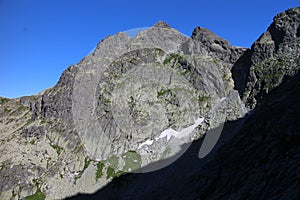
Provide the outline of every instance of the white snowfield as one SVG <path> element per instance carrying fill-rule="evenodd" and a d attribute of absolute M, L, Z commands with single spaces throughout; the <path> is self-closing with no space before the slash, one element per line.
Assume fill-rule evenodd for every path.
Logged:
<path fill-rule="evenodd" d="M 188 127 L 183 129 L 180 131 L 179 132 L 171 128 L 169 128 L 164 131 L 157 137 L 155 137 L 155 141 L 157 141 L 162 138 L 167 137 L 167 141 L 169 141 L 170 140 L 172 136 L 180 139 L 189 136 L 192 132 L 192 131 L 204 121 L 204 118 L 200 118 L 196 119 L 194 124 Z M 149 139 L 139 145 L 138 149 L 145 145 L 152 145 L 154 141 L 153 139 Z"/>
<path fill-rule="evenodd" d="M 173 136 L 180 139 L 189 136 L 192 132 L 192 131 L 204 121 L 204 118 L 200 118 L 196 119 L 194 124 L 188 127 L 183 129 L 179 132 L 171 128 L 169 128 L 162 132 L 159 136 L 155 138 L 156 141 L 162 138 L 167 137 L 167 141 L 169 141 L 172 136 Z"/>
<path fill-rule="evenodd" d="M 139 145 L 138 149 L 140 149 L 142 146 L 147 145 L 152 145 L 154 141 L 155 140 L 149 139 Z"/>

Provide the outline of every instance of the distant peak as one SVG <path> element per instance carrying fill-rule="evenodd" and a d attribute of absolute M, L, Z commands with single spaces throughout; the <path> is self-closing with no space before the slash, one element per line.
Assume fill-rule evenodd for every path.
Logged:
<path fill-rule="evenodd" d="M 163 21 L 161 21 L 157 22 L 157 23 L 153 25 L 153 27 L 160 28 L 171 28 L 167 23 Z"/>
<path fill-rule="evenodd" d="M 193 31 L 192 34 L 192 35 L 196 35 L 197 33 L 201 31 L 202 28 L 200 26 L 196 26 Z"/>
<path fill-rule="evenodd" d="M 198 27 L 195 27 L 192 33 L 192 38 L 193 38 L 199 35 L 215 35 L 213 32 L 208 29 L 197 26 Z"/>
<path fill-rule="evenodd" d="M 224 45 L 229 45 L 228 41 L 220 37 L 208 29 L 197 26 L 193 31 L 192 34 L 192 39 L 196 40 L 205 44 L 212 45 L 210 44 L 216 43 Z"/>

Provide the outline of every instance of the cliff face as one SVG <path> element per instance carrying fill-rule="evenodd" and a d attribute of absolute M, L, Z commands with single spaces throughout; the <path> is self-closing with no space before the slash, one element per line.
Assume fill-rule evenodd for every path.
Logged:
<path fill-rule="evenodd" d="M 300 32 L 299 25 L 300 21 L 299 8 L 288 10 L 275 16 L 273 22 L 270 26 L 251 47 L 234 65 L 232 72 L 235 83 L 235 88 L 239 91 L 241 96 L 248 107 L 253 108 L 262 101 L 265 96 L 274 88 L 281 84 L 282 81 L 285 76 L 294 76 L 297 72 L 299 68 L 299 56 L 300 44 L 299 40 Z"/>
<path fill-rule="evenodd" d="M 100 190 L 93 196 L 84 196 L 89 198 L 100 197 L 130 199 L 152 198 L 193 199 L 198 197 L 207 199 L 230 198 L 237 199 L 296 198 L 300 190 L 298 181 L 299 151 L 299 63 L 300 9 L 296 8 L 277 15 L 267 31 L 249 49 L 233 47 L 225 40 L 204 28 L 196 27 L 190 38 L 184 36 L 164 22 L 159 22 L 149 29 L 142 31 L 133 38 L 122 32 L 106 38 L 99 43 L 94 51 L 77 64 L 65 70 L 56 86 L 32 97 L 22 97 L 18 99 L 0 99 L 1 140 L 0 153 L 0 195 L 1 199 L 32 197 L 59 199 L 79 193 L 90 193 Z M 199 148 L 203 145 L 210 149 L 214 144 L 207 145 L 206 139 L 216 142 L 217 138 L 222 132 L 221 138 L 211 153 L 203 159 L 198 158 Z M 141 174 L 125 174 L 132 171 L 139 172 L 149 172 Z"/>

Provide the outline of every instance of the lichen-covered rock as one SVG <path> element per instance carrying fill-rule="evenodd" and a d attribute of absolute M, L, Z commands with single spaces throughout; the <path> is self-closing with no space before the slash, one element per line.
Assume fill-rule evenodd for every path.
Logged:
<path fill-rule="evenodd" d="M 259 104 L 266 94 L 279 85 L 282 81 L 284 77 L 288 76 L 290 77 L 296 74 L 299 69 L 300 57 L 299 58 L 300 50 L 300 33 L 299 35 L 300 13 L 299 8 L 294 8 L 286 11 L 275 16 L 273 22 L 265 33 L 263 33 L 257 41 L 252 45 L 251 50 L 246 51 L 242 57 L 235 63 L 232 70 L 233 78 L 236 84 L 235 88 L 239 91 L 241 96 L 247 107 L 254 108 L 256 104 Z"/>
<path fill-rule="evenodd" d="M 42 168 L 43 172 L 38 177 L 34 174 L 28 174 L 28 183 L 38 179 L 39 184 L 30 191 L 20 189 L 16 191 L 21 198 L 23 194 L 33 195 L 40 190 L 51 198 L 61 198 L 79 192 L 92 192 L 106 184 L 110 179 L 124 173 L 135 171 L 152 163 L 172 157 L 177 158 L 187 149 L 192 140 L 203 136 L 206 131 L 223 123 L 227 119 L 235 119 L 243 116 L 246 112 L 238 96 L 233 93 L 233 82 L 230 71 L 230 65 L 244 49 L 230 46 L 229 43 L 205 30 L 203 37 L 197 28 L 194 32 L 192 38 L 188 38 L 163 22 L 159 22 L 152 27 L 142 31 L 132 38 L 125 33 L 120 33 L 106 38 L 100 42 L 92 53 L 84 58 L 77 65 L 72 65 L 64 71 L 58 83 L 54 86 L 33 97 L 23 97 L 18 100 L 23 105 L 29 108 L 28 116 L 32 116 L 20 129 L 15 129 L 15 133 L 21 136 L 11 141 L 10 146 L 6 146 L 6 151 L 11 151 L 11 147 L 19 140 L 20 148 L 24 148 L 24 154 L 16 157 L 12 165 L 22 164 L 27 165 L 27 169 L 32 169 L 31 158 L 36 158 L 34 164 Z M 198 51 L 194 50 L 186 52 L 184 46 L 190 41 L 198 47 L 204 47 L 205 51 Z M 10 179 L 13 189 L 18 184 Z M 227 106 L 230 106 L 230 115 L 226 115 Z M 155 170 L 166 165 L 165 164 L 149 170 Z M 28 150 L 31 144 L 36 150 Z M 231 52 L 237 52 L 230 57 Z"/>
<path fill-rule="evenodd" d="M 231 137 L 241 129 L 245 121 L 252 114 L 247 112 L 257 104 L 263 105 L 269 93 L 283 81 L 297 73 L 299 66 L 299 7 L 277 15 L 268 30 L 248 49 L 231 46 L 228 42 L 204 28 L 196 27 L 191 37 L 185 36 L 162 21 L 152 27 L 140 32 L 133 38 L 122 32 L 106 38 L 99 42 L 94 51 L 78 63 L 67 68 L 56 85 L 34 96 L 15 99 L 0 98 L 0 183 L 0 199 L 14 198 L 19 199 L 38 196 L 49 199 L 59 199 L 79 193 L 91 193 L 101 188 L 114 179 L 127 172 L 150 172 L 167 166 L 184 154 L 194 140 L 211 137 L 214 144 L 221 134 L 224 123 L 227 128 L 226 134 Z M 229 130 L 226 124 L 230 121 L 235 125 L 233 130 Z"/>
<path fill-rule="evenodd" d="M 294 54 L 290 52 L 299 52 L 297 33 L 299 29 L 299 14 L 300 8 L 295 8 L 278 15 L 275 19 L 275 24 L 271 25 L 279 28 L 277 32 L 265 33 L 238 61 L 240 74 L 237 74 L 237 64 L 234 68 L 235 86 L 245 91 L 256 95 L 240 94 L 245 96 L 244 100 L 249 107 L 256 107 L 248 112 L 246 116 L 237 119 L 238 114 L 243 112 L 238 109 L 246 109 L 243 102 L 238 97 L 238 91 L 230 90 L 226 98 L 220 99 L 218 104 L 205 115 L 205 119 L 197 129 L 204 129 L 210 125 L 211 127 L 221 121 L 222 115 L 226 116 L 227 120 L 225 124 L 216 126 L 208 131 L 206 135 L 218 135 L 219 127 L 223 128 L 222 135 L 213 150 L 205 157 L 199 160 L 199 146 L 202 150 L 206 137 L 195 141 L 183 155 L 175 162 L 163 169 L 142 174 L 130 174 L 116 178 L 105 187 L 93 194 L 87 195 L 77 195 L 69 199 L 96 199 L 108 196 L 108 199 L 235 199 L 299 199 L 300 194 L 299 175 L 300 165 L 300 86 L 299 57 L 299 53 Z M 239 79 L 239 75 L 245 75 L 242 67 L 249 67 L 246 76 Z M 275 38 L 269 43 L 270 35 Z M 149 144 L 153 141 L 147 140 L 144 144 Z M 153 145 L 158 148 L 154 142 L 149 148 Z M 294 45 L 291 41 L 297 41 Z M 282 66 L 278 64 L 283 61 Z"/>

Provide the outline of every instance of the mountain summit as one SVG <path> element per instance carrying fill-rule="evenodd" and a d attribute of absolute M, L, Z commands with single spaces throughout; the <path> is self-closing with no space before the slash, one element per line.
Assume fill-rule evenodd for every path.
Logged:
<path fill-rule="evenodd" d="M 56 85 L 40 94 L 13 99 L 0 98 L 0 199 L 61 199 L 69 197 L 73 199 L 256 199 L 296 199 L 300 196 L 299 175 L 299 121 L 300 107 L 299 103 L 300 29 L 300 8 L 293 8 L 275 16 L 271 25 L 249 49 L 232 46 L 229 42 L 204 28 L 196 27 L 190 37 L 185 36 L 165 23 L 160 21 L 150 28 L 141 31 L 133 38 L 123 32 L 108 37 L 99 42 L 95 50 L 78 63 L 67 68 Z"/>
<path fill-rule="evenodd" d="M 161 21 L 157 22 L 157 23 L 153 25 L 153 27 L 162 28 L 171 28 L 167 23 L 163 21 Z"/>

